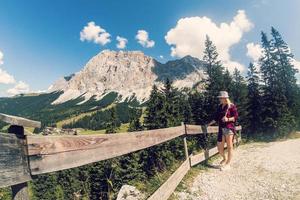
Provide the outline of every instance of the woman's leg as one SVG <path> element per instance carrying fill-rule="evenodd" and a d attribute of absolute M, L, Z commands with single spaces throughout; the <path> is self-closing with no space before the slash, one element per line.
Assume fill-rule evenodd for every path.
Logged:
<path fill-rule="evenodd" d="M 223 159 L 220 164 L 222 164 L 226 162 L 226 157 L 224 151 L 225 137 L 226 136 L 222 135 L 222 141 L 221 142 L 217 142 L 218 151 L 220 155 L 221 155 Z"/>
<path fill-rule="evenodd" d="M 228 158 L 226 162 L 226 164 L 230 164 L 233 154 L 233 134 L 229 134 L 225 136 L 226 142 L 227 144 Z"/>

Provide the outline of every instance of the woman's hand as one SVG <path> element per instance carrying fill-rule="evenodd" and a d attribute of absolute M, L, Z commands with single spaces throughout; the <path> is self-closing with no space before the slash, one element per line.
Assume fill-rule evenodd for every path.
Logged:
<path fill-rule="evenodd" d="M 222 119 L 223 122 L 229 122 L 230 120 L 230 118 L 224 116 Z"/>

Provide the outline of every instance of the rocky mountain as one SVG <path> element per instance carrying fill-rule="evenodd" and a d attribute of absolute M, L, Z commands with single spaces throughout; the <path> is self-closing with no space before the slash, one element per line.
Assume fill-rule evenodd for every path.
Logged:
<path fill-rule="evenodd" d="M 185 87 L 192 87 L 200 81 L 206 78 L 204 70 L 204 62 L 196 58 L 189 56 L 187 56 L 181 59 L 170 61 L 164 64 L 159 62 L 153 58 L 139 51 L 116 51 L 104 50 L 90 60 L 88 62 L 81 71 L 66 77 L 61 78 L 49 87 L 49 92 L 54 92 L 59 91 L 63 93 L 51 104 L 59 104 L 82 96 L 85 100 L 79 103 L 87 102 L 91 97 L 95 97 L 96 101 L 100 99 L 111 92 L 117 92 L 122 100 L 135 97 L 140 102 L 144 102 L 149 97 L 153 84 L 162 85 L 164 80 L 167 78 L 171 79 L 176 87 L 180 88 Z"/>

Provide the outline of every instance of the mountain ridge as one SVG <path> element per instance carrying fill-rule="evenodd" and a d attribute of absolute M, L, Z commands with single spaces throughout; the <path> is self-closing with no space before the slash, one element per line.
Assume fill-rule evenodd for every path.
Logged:
<path fill-rule="evenodd" d="M 191 56 L 186 56 L 180 59 L 168 61 L 164 64 L 149 56 L 140 51 L 121 51 L 103 50 L 89 60 L 85 66 L 78 72 L 58 79 L 54 84 L 50 86 L 48 92 L 62 91 L 63 93 L 51 104 L 59 104 L 82 96 L 85 100 L 79 103 L 84 103 L 93 97 L 98 100 L 102 98 L 107 94 L 111 92 L 117 92 L 120 96 L 122 102 L 126 99 L 134 97 L 140 102 L 145 102 L 149 97 L 153 85 L 155 84 L 160 87 L 167 78 L 173 81 L 175 87 L 181 88 L 184 87 L 192 87 L 199 81 L 206 78 L 204 68 L 205 62 Z"/>

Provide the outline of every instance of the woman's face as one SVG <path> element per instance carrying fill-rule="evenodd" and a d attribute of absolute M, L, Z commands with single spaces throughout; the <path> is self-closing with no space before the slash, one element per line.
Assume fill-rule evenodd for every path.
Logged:
<path fill-rule="evenodd" d="M 222 104 L 226 104 L 226 98 L 219 98 L 220 103 Z"/>

